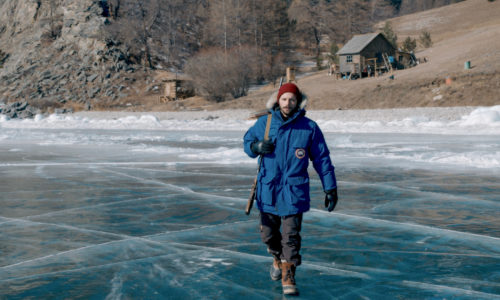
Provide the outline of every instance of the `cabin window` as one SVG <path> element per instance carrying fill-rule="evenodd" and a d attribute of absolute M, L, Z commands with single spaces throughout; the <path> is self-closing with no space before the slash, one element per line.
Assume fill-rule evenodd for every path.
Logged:
<path fill-rule="evenodd" d="M 352 55 L 347 55 L 347 59 L 346 57 L 348 63 L 352 62 Z"/>

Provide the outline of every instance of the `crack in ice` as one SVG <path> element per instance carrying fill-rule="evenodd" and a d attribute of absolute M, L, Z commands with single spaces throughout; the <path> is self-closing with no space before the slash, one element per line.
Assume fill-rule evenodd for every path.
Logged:
<path fill-rule="evenodd" d="M 316 209 L 311 209 L 312 212 L 322 214 L 330 214 L 335 215 L 346 218 L 352 219 L 356 219 L 373 223 L 377 223 L 381 224 L 390 225 L 394 227 L 404 227 L 408 229 L 416 229 L 420 230 L 424 229 L 431 232 L 442 234 L 447 234 L 455 236 L 462 238 L 465 237 L 478 239 L 483 240 L 489 240 L 499 244 L 500 249 L 500 238 L 484 235 L 466 232 L 458 231 L 447 229 L 418 224 L 414 224 L 402 222 L 398 222 L 380 219 L 357 215 L 353 215 L 336 212 L 329 213 L 322 210 Z"/>

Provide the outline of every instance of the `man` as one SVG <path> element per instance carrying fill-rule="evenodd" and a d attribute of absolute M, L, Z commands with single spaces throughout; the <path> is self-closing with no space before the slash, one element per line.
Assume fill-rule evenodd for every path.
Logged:
<path fill-rule="evenodd" d="M 247 132 L 244 137 L 244 150 L 250 157 L 254 158 L 260 155 L 261 165 L 257 180 L 256 202 L 260 213 L 260 228 L 262 241 L 267 245 L 267 249 L 274 259 L 270 272 L 272 280 L 282 280 L 283 294 L 298 294 L 295 282 L 295 269 L 302 263 L 300 254 L 302 214 L 310 209 L 309 178 L 307 170 L 310 159 L 321 180 L 325 194 L 325 207 L 332 212 L 337 202 L 337 188 L 334 170 L 323 134 L 315 122 L 305 117 L 306 97 L 294 83 L 285 83 L 279 90 L 276 96 L 272 96 L 267 106 L 272 117 L 269 129 L 269 139 L 264 139 L 268 116 L 262 116 Z"/>

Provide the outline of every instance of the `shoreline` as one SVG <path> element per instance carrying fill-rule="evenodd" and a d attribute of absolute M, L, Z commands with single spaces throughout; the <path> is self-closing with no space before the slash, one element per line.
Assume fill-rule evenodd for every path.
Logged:
<path fill-rule="evenodd" d="M 432 107 L 376 109 L 336 110 L 314 110 L 308 111 L 306 116 L 317 123 L 323 132 L 360 133 L 401 133 L 471 135 L 499 135 L 500 123 L 500 105 L 486 107 L 482 106 L 452 107 Z M 257 121 L 249 117 L 256 111 L 245 109 L 226 109 L 214 111 L 162 111 L 82 111 L 74 113 L 58 114 L 39 116 L 32 120 L 10 120 L 0 118 L 0 128 L 24 129 L 80 129 L 103 130 L 120 130 L 129 129 L 133 130 L 192 131 L 245 131 Z"/>
<path fill-rule="evenodd" d="M 340 121 L 388 121 L 419 117 L 425 118 L 430 121 L 450 121 L 459 120 L 465 115 L 469 114 L 476 109 L 485 106 L 460 106 L 458 107 L 426 107 L 404 108 L 372 109 L 327 110 L 306 110 L 306 116 L 314 120 L 321 120 L 330 119 Z M 95 119 L 118 119 L 132 116 L 139 117 L 144 115 L 153 116 L 160 120 L 177 120 L 224 119 L 233 119 L 248 120 L 255 111 L 247 109 L 223 109 L 225 110 L 201 111 L 164 111 L 160 112 L 156 111 L 80 111 L 71 114 L 74 116 Z"/>

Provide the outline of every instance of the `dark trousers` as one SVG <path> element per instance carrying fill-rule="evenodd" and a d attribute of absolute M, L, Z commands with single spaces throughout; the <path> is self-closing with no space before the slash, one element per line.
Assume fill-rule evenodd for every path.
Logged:
<path fill-rule="evenodd" d="M 262 241 L 268 246 L 268 252 L 276 258 L 287 262 L 291 262 L 296 266 L 301 265 L 301 256 L 299 253 L 301 246 L 301 237 L 300 235 L 302 219 L 302 214 L 299 214 L 282 217 L 267 213 L 262 212 L 260 213 L 261 223 L 260 229 Z"/>

